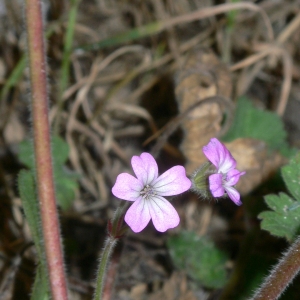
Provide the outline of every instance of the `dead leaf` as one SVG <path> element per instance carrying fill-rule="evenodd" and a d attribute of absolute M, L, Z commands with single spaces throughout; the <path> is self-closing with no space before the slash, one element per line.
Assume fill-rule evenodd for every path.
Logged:
<path fill-rule="evenodd" d="M 232 86 L 230 73 L 226 66 L 220 62 L 216 56 L 210 51 L 200 51 L 191 55 L 187 60 L 184 70 L 180 73 L 176 90 L 180 113 L 185 111 L 199 100 L 203 100 L 213 96 L 223 96 L 230 98 L 232 90 Z M 241 138 L 226 144 L 228 148 L 237 162 L 237 170 L 246 171 L 246 175 L 241 178 L 237 187 L 241 194 L 247 194 L 255 188 L 276 171 L 286 161 L 279 153 L 271 153 L 264 142 L 252 139 L 245 138 Z M 202 147 L 207 144 L 212 137 L 218 137 L 221 129 L 224 111 L 221 110 L 221 106 L 212 102 L 200 106 L 192 111 L 185 119 L 182 123 L 182 127 L 185 133 L 181 148 L 187 160 L 186 168 L 188 174 L 192 174 L 202 164 L 207 160 L 202 151 Z"/>
<path fill-rule="evenodd" d="M 130 298 L 132 298 L 132 300 L 138 300 L 143 299 L 143 298 L 147 292 L 147 284 L 143 283 L 139 283 L 141 284 L 138 284 L 133 287 L 132 288 L 130 292 Z"/>
<path fill-rule="evenodd" d="M 278 153 L 270 152 L 265 142 L 253 139 L 247 138 L 240 138 L 225 144 L 237 162 L 237 168 L 242 171 L 246 171 L 246 175 L 242 176 L 237 184 L 237 188 L 242 195 L 247 194 L 268 178 L 281 166 L 286 163 L 286 159 Z"/>
<path fill-rule="evenodd" d="M 25 129 L 17 113 L 13 112 L 10 116 L 8 122 L 5 127 L 4 132 L 4 137 L 7 144 L 13 144 L 18 143 L 24 140 L 25 138 Z"/>
<path fill-rule="evenodd" d="M 211 51 L 205 50 L 201 50 L 191 54 L 187 59 L 186 63 L 183 70 L 179 74 L 175 91 L 180 112 L 184 112 L 195 103 L 206 98 L 219 95 L 225 97 L 230 98 L 232 90 L 232 86 L 230 73 L 226 66 L 218 60 L 218 59 Z M 207 144 L 211 137 L 217 136 L 221 129 L 221 123 L 223 119 L 223 112 L 217 103 L 212 102 L 200 106 L 192 111 L 182 124 L 182 127 L 185 132 L 185 136 L 181 146 L 181 148 L 188 161 L 187 164 L 187 172 L 190 173 L 199 167 L 199 152 L 203 145 Z"/>

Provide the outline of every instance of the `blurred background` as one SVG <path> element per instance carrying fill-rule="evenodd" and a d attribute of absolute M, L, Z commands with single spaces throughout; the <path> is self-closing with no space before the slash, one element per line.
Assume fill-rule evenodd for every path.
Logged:
<path fill-rule="evenodd" d="M 300 0 L 226 1 L 190 0 L 46 0 L 42 2 L 44 15 L 49 97 L 49 115 L 52 128 L 55 178 L 71 299 L 92 299 L 97 264 L 106 234 L 106 225 L 119 201 L 110 192 L 118 174 L 122 172 L 132 173 L 130 162 L 131 157 L 145 151 L 156 155 L 160 173 L 175 165 L 185 165 L 189 176 L 205 161 L 201 148 L 213 137 L 217 137 L 225 143 L 237 161 L 237 169 L 248 172 L 241 179 L 237 187 L 241 194 L 244 205 L 237 207 L 228 198 L 206 201 L 191 192 L 170 199 L 180 214 L 181 221 L 178 227 L 163 234 L 156 232 L 151 222 L 139 235 L 130 231 L 120 240 L 109 269 L 104 299 L 125 300 L 176 300 L 247 299 L 292 239 L 275 237 L 260 228 L 259 212 L 267 209 L 263 196 L 286 190 L 280 175 L 280 167 L 287 163 L 300 147 L 300 33 Z M 18 173 L 23 168 L 34 168 L 32 160 L 29 76 L 26 58 L 26 38 L 23 0 L 0 0 L 0 298 L 4 300 L 15 299 L 29 299 L 36 266 L 36 253 L 24 214 L 16 182 Z M 281 299 L 299 299 L 299 277 Z"/>

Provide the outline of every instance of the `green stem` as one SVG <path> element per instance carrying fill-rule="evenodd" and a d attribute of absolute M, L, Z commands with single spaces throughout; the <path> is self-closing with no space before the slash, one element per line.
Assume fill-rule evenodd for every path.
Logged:
<path fill-rule="evenodd" d="M 96 287 L 94 298 L 94 300 L 100 300 L 102 299 L 102 295 L 105 282 L 105 277 L 110 257 L 117 242 L 117 239 L 111 236 L 106 239 L 104 248 L 101 259 L 100 258 L 100 263 L 97 276 Z"/>
<path fill-rule="evenodd" d="M 43 26 L 40 0 L 26 0 L 25 14 L 26 18 L 28 53 L 30 74 L 32 115 L 33 126 L 37 189 L 38 197 L 40 204 L 43 238 L 44 236 L 45 249 L 52 299 L 57 300 L 67 300 L 67 289 L 64 268 L 60 232 L 56 204 L 53 177 L 50 137 L 50 132 L 48 116 L 48 101 L 45 52 L 43 30 Z"/>
<path fill-rule="evenodd" d="M 290 247 L 280 260 L 278 264 L 274 268 L 271 272 L 269 276 L 266 278 L 261 286 L 255 293 L 251 300 L 268 300 L 266 299 L 274 300 L 279 298 L 280 296 L 300 271 L 300 237 L 298 237 L 294 243 Z"/>
<path fill-rule="evenodd" d="M 71 6 L 68 20 L 67 29 L 65 37 L 63 55 L 62 61 L 61 74 L 59 90 L 58 105 L 58 109 L 55 123 L 54 128 L 54 134 L 58 135 L 62 109 L 63 103 L 63 95 L 69 83 L 69 76 L 70 60 L 73 42 L 75 27 L 77 15 L 78 7 L 80 0 L 71 0 Z"/>
<path fill-rule="evenodd" d="M 128 206 L 128 201 L 121 201 L 115 213 L 108 229 L 109 236 L 106 241 L 102 255 L 100 259 L 100 263 L 97 276 L 96 287 L 94 298 L 94 300 L 101 300 L 105 283 L 105 279 L 106 273 L 111 255 L 118 240 L 124 233 L 127 228 L 123 226 L 124 213 Z"/>
<path fill-rule="evenodd" d="M 16 85 L 16 84 L 20 79 L 26 66 L 26 57 L 27 56 L 23 55 L 12 72 L 1 91 L 0 96 L 1 102 L 5 98 L 11 88 Z"/>

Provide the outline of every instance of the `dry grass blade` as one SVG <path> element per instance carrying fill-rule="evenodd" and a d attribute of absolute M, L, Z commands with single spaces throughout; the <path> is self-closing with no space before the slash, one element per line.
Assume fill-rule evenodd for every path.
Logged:
<path fill-rule="evenodd" d="M 180 114 L 172 120 L 159 131 L 144 142 L 144 145 L 148 143 L 157 138 L 157 142 L 152 148 L 151 152 L 154 157 L 157 157 L 167 140 L 170 136 L 182 123 L 189 115 L 191 113 L 197 108 L 203 105 L 214 103 L 218 104 L 223 112 L 226 113 L 227 117 L 224 125 L 223 126 L 222 130 L 219 134 L 220 136 L 226 132 L 230 126 L 232 120 L 234 107 L 232 102 L 228 99 L 224 97 L 220 96 L 213 96 L 205 99 L 200 100 L 194 104 L 185 111 Z"/>
<path fill-rule="evenodd" d="M 220 137 L 231 124 L 235 102 L 240 96 L 245 96 L 260 108 L 273 109 L 281 116 L 288 133 L 288 139 L 294 147 L 300 145 L 299 101 L 297 86 L 300 76 L 300 34 L 300 21 L 299 0 L 224 1 L 198 0 L 130 0 L 99 0 L 95 1 L 81 1 L 74 30 L 74 47 L 70 53 L 69 82 L 62 96 L 61 133 L 68 143 L 71 152 L 65 170 L 77 175 L 80 188 L 76 190 L 73 207 L 68 211 L 62 211 L 61 216 L 68 260 L 69 288 L 72 300 L 92 298 L 95 261 L 106 233 L 105 226 L 118 201 L 110 191 L 119 173 L 133 173 L 130 157 L 148 150 L 158 157 L 158 168 L 161 173 L 175 164 L 184 165 L 188 177 L 207 160 L 201 148 L 214 136 Z M 202 283 L 196 285 L 194 279 L 176 271 L 169 263 L 166 238 L 183 230 L 190 230 L 213 238 L 217 245 L 231 254 L 226 266 L 230 274 L 236 264 L 240 242 L 257 223 L 251 221 L 257 203 L 261 206 L 262 193 L 257 188 L 271 177 L 286 160 L 278 152 L 271 152 L 267 143 L 249 138 L 239 138 L 225 144 L 237 162 L 237 170 L 246 171 L 247 176 L 242 176 L 236 188 L 243 197 L 244 206 L 237 208 L 228 200 L 203 202 L 190 192 L 175 198 L 173 203 L 182 221 L 178 227 L 164 234 L 157 234 L 150 224 L 139 236 L 129 231 L 124 241 L 117 274 L 109 274 L 115 285 L 107 297 L 113 299 L 155 300 L 160 299 L 171 300 L 212 299 L 218 297 L 219 289 L 202 289 Z M 22 257 L 16 249 L 32 240 L 23 214 L 21 201 L 15 187 L 16 175 L 21 167 L 18 158 L 18 144 L 27 137 L 31 125 L 28 116 L 28 73 L 25 67 L 25 60 L 18 63 L 25 50 L 20 0 L 0 1 L 0 82 L 5 93 L 0 105 L 2 114 L 0 142 L 0 180 L 2 184 L 0 229 L 2 233 L 0 263 L 0 297 L 13 300 L 30 294 L 33 278 L 33 269 L 36 259 L 33 246 Z M 62 7 L 64 1 L 52 0 L 45 7 L 46 31 L 52 34 L 46 36 L 49 67 L 50 109 L 50 123 L 54 124 L 58 114 L 57 100 L 64 41 L 69 26 L 66 21 L 69 5 Z M 231 299 L 248 296 L 240 295 L 243 270 L 233 277 L 240 279 L 232 289 Z M 268 252 L 267 259 L 280 253 L 274 246 L 274 253 Z M 252 191 L 250 202 L 244 197 Z M 22 262 L 17 267 L 19 255 Z"/>
<path fill-rule="evenodd" d="M 286 27 L 279 35 L 276 39 L 276 42 L 280 44 L 281 45 L 285 43 L 289 38 L 300 26 L 300 14 L 299 12 L 296 16 Z"/>
<path fill-rule="evenodd" d="M 163 25 L 166 28 L 179 24 L 181 24 L 210 17 L 227 12 L 234 10 L 239 10 L 246 9 L 260 13 L 264 21 L 267 31 L 267 38 L 270 42 L 274 40 L 274 35 L 271 23 L 267 15 L 264 10 L 257 5 L 252 3 L 246 2 L 242 2 L 240 3 L 228 3 L 202 9 L 189 14 L 184 15 L 173 18 L 164 22 Z"/>
<path fill-rule="evenodd" d="M 298 13 L 295 18 L 291 21 L 279 35 L 276 39 L 275 43 L 268 45 L 264 45 L 263 50 L 257 53 L 252 55 L 230 67 L 230 71 L 235 71 L 240 69 L 245 68 L 255 63 L 257 63 L 264 58 L 270 55 L 275 54 L 279 54 L 282 56 L 283 66 L 283 81 L 278 106 L 276 111 L 278 115 L 283 116 L 287 104 L 292 82 L 292 58 L 288 52 L 288 51 L 281 47 L 300 26 L 300 13 Z M 248 82 L 247 86 L 249 86 L 250 82 L 254 79 L 255 75 L 265 66 L 265 63 L 260 63 L 253 69 L 255 70 L 250 77 L 250 80 L 248 77 Z"/>
<path fill-rule="evenodd" d="M 281 48 L 280 48 L 282 56 L 283 66 L 283 75 L 284 79 L 282 84 L 279 102 L 278 106 L 276 111 L 279 116 L 283 116 L 283 115 L 285 111 L 288 100 L 290 93 L 292 81 L 292 59 L 290 55 L 285 49 Z"/>
<path fill-rule="evenodd" d="M 17 256 L 12 260 L 12 264 L 4 274 L 2 273 L 4 275 L 1 281 L 0 290 L 1 299 L 5 300 L 9 300 L 12 298 L 16 276 L 16 274 L 19 269 L 21 262 L 22 261 L 21 256 Z"/>
<path fill-rule="evenodd" d="M 230 69 L 232 72 L 240 69 L 245 68 L 255 63 L 268 56 L 272 50 L 271 46 L 266 49 L 258 53 L 254 54 L 239 62 L 230 67 Z"/>
<path fill-rule="evenodd" d="M 108 111 L 110 110 L 115 111 L 119 110 L 131 115 L 134 115 L 146 120 L 149 124 L 150 128 L 152 131 L 152 132 L 156 132 L 157 131 L 157 127 L 152 117 L 147 110 L 141 107 L 133 105 L 120 103 L 116 104 L 118 103 L 112 104 L 114 103 L 107 105 L 107 109 Z"/>
<path fill-rule="evenodd" d="M 268 48 L 258 53 L 251 56 L 240 62 L 236 64 L 231 67 L 231 71 L 235 71 L 242 68 L 245 68 L 253 64 L 270 55 L 278 54 L 282 57 L 283 65 L 283 81 L 280 94 L 279 103 L 277 109 L 277 114 L 281 116 L 283 115 L 287 104 L 290 92 L 292 80 L 292 59 L 288 52 L 284 48 L 274 45 L 270 45 Z M 257 69 L 256 67 L 255 73 L 259 72 L 265 64 L 261 63 Z M 251 77 L 252 78 L 256 77 L 254 73 Z"/>

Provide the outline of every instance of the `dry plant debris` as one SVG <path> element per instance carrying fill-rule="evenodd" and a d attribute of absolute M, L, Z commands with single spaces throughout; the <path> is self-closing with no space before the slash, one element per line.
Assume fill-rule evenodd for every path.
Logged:
<path fill-rule="evenodd" d="M 153 144 L 142 147 L 143 142 L 153 135 L 158 138 L 182 125 L 183 133 L 173 135 L 170 140 L 168 133 L 159 145 L 162 169 L 185 159 L 189 174 L 204 161 L 201 149 L 213 136 L 221 136 L 230 120 L 237 97 L 248 94 L 257 105 L 278 113 L 293 130 L 291 144 L 300 146 L 299 114 L 295 112 L 299 103 L 297 83 L 300 79 L 299 42 L 300 15 L 299 0 L 221 2 L 209 0 L 175 1 L 168 0 L 98 1 L 82 0 L 78 12 L 73 45 L 75 50 L 71 52 L 70 82 L 62 97 L 62 110 L 59 115 L 59 86 L 64 39 L 67 23 L 68 1 L 51 0 L 45 2 L 45 30 L 49 32 L 47 53 L 49 66 L 50 120 L 53 125 L 60 119 L 60 133 L 70 145 L 68 168 L 79 175 L 80 186 L 71 210 L 61 215 L 63 219 L 73 220 L 77 225 L 76 239 L 80 245 L 91 245 L 84 238 L 87 226 L 93 240 L 98 233 L 104 234 L 106 221 L 111 216 L 115 203 L 110 190 L 117 174 L 130 170 L 130 157 L 151 148 Z M 20 67 L 25 49 L 25 36 L 22 15 L 22 6 L 18 0 L 0 2 L 0 83 L 1 87 L 0 118 L 0 182 L 1 186 L 0 223 L 0 294 L 9 299 L 21 299 L 20 295 L 29 295 L 36 257 L 15 186 L 17 173 L 22 167 L 17 159 L 18 141 L 30 136 L 30 122 L 27 104 L 28 86 L 28 73 L 26 69 L 14 76 L 14 72 Z M 185 275 L 176 272 L 171 275 L 166 271 L 166 262 L 154 262 L 151 257 L 143 261 L 147 270 L 159 277 L 160 282 L 152 294 L 146 291 L 146 283 L 137 281 L 141 273 L 141 261 L 137 265 L 135 277 L 131 282 L 121 273 L 115 296 L 127 295 L 123 299 L 206 299 L 206 294 L 195 296 Z M 284 159 L 277 153 L 271 155 L 263 142 L 250 139 L 239 139 L 226 144 L 237 160 L 239 169 L 248 171 L 238 187 L 244 196 L 262 183 L 284 163 Z M 193 229 L 201 235 L 214 230 L 221 218 L 223 227 L 230 229 L 230 222 L 224 216 L 220 218 L 212 203 L 205 205 L 191 197 L 186 206 L 177 201 L 183 221 L 182 227 Z M 92 292 L 90 283 L 94 278 L 93 267 L 86 263 L 89 257 L 96 257 L 99 249 L 90 248 L 80 253 L 74 253 L 68 263 L 73 273 L 70 287 L 74 292 L 82 286 L 75 299 L 89 299 Z M 146 248 L 134 251 L 133 261 L 155 244 L 163 247 L 165 239 L 150 234 L 147 241 L 143 235 L 139 238 Z M 239 210 L 233 217 L 240 230 L 237 240 L 242 235 L 245 227 Z M 228 12 L 237 11 L 233 27 L 228 31 Z M 126 243 L 134 248 L 135 244 L 130 237 Z M 71 225 L 67 222 L 65 232 L 69 232 Z M 203 207 L 203 211 L 199 218 L 197 211 Z M 293 103 L 288 103 L 291 90 Z M 228 116 L 224 126 L 224 114 Z M 18 283 L 19 291 L 13 289 Z M 109 40 L 110 46 L 103 45 Z M 116 35 L 125 39 L 116 39 Z"/>
<path fill-rule="evenodd" d="M 231 75 L 227 67 L 210 51 L 199 50 L 192 53 L 184 64 L 184 69 L 179 72 L 175 91 L 180 113 L 183 112 L 200 100 L 219 95 L 230 99 L 232 92 L 232 88 Z M 181 148 L 188 161 L 186 167 L 188 173 L 192 173 L 196 169 L 206 160 L 201 150 L 203 146 L 207 144 L 212 136 L 218 137 L 221 130 L 221 123 L 223 119 L 223 115 L 226 113 L 231 120 L 233 111 L 222 111 L 221 106 L 212 101 L 195 109 L 186 117 L 182 124 L 184 132 L 184 137 Z"/>

